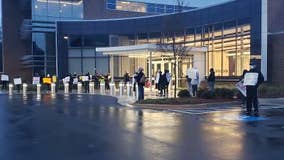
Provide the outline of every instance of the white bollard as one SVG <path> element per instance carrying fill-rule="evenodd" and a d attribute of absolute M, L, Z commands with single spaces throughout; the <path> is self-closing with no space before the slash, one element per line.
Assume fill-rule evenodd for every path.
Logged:
<path fill-rule="evenodd" d="M 51 94 L 55 94 L 56 92 L 56 85 L 57 84 L 53 83 L 51 85 Z"/>
<path fill-rule="evenodd" d="M 127 96 L 130 97 L 131 95 L 131 85 L 128 81 L 127 86 Z"/>
<path fill-rule="evenodd" d="M 69 83 L 64 83 L 64 94 L 69 94 Z"/>
<path fill-rule="evenodd" d="M 82 83 L 80 82 L 78 82 L 77 87 L 77 93 L 80 94 L 82 93 Z"/>
<path fill-rule="evenodd" d="M 91 94 L 95 94 L 94 85 L 95 87 L 94 82 L 90 82 L 89 85 L 89 93 Z"/>
<path fill-rule="evenodd" d="M 23 95 L 26 95 L 27 93 L 27 86 L 29 86 L 25 83 L 23 83 Z"/>
<path fill-rule="evenodd" d="M 103 96 L 105 93 L 105 82 L 101 82 L 100 85 L 100 92 Z"/>
<path fill-rule="evenodd" d="M 109 85 L 110 87 L 110 95 L 115 96 L 115 85 L 112 81 Z"/>
<path fill-rule="evenodd" d="M 136 86 L 136 100 L 140 99 L 139 98 L 138 83 L 137 85 L 137 82 L 135 88 Z"/>
<path fill-rule="evenodd" d="M 9 84 L 9 95 L 12 95 L 13 93 L 13 84 Z"/>
<path fill-rule="evenodd" d="M 37 95 L 40 95 L 41 93 L 41 84 L 37 84 Z"/>
<path fill-rule="evenodd" d="M 120 96 L 123 96 L 124 89 L 123 86 L 124 88 L 124 83 L 122 82 L 120 82 L 119 85 Z"/>

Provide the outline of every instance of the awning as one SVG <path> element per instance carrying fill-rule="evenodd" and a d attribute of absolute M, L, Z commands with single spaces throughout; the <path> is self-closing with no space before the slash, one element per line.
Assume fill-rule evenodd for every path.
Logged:
<path fill-rule="evenodd" d="M 146 54 L 151 52 L 155 54 L 160 52 L 161 54 L 161 47 L 155 44 L 142 44 L 140 45 L 131 45 L 127 46 L 111 47 L 102 47 L 96 48 L 96 51 L 99 52 L 103 53 L 105 55 L 126 56 L 145 56 L 145 52 Z M 188 47 L 187 50 L 187 52 L 192 53 L 203 53 L 208 51 L 207 47 Z M 171 51 L 170 47 L 169 50 L 169 54 L 172 54 Z M 163 54 L 165 54 L 164 52 Z"/>

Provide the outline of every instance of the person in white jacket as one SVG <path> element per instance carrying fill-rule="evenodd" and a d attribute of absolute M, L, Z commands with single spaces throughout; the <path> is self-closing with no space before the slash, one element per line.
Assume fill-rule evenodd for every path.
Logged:
<path fill-rule="evenodd" d="M 199 83 L 199 72 L 197 68 L 196 67 L 188 69 L 187 75 L 189 86 L 188 86 L 190 90 L 191 91 L 193 96 L 196 96 Z"/>

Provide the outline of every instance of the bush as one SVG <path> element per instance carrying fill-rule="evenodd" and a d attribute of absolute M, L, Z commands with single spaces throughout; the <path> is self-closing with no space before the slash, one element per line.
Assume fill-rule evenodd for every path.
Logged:
<path fill-rule="evenodd" d="M 269 84 L 265 84 L 260 86 L 258 92 L 259 90 L 259 95 L 260 97 L 269 98 L 275 98 L 284 97 L 284 86 L 279 85 L 279 86 Z"/>
<path fill-rule="evenodd" d="M 216 97 L 215 93 L 211 91 L 205 91 L 200 94 L 200 98 L 208 99 L 212 99 Z"/>
<path fill-rule="evenodd" d="M 188 90 L 181 90 L 180 92 L 179 90 L 178 97 L 182 98 L 189 97 L 191 96 Z"/>
<path fill-rule="evenodd" d="M 234 97 L 235 95 L 235 93 L 233 89 L 223 88 L 218 88 L 216 89 L 215 90 L 215 96 L 219 98 L 226 98 L 230 99 Z"/>
<path fill-rule="evenodd" d="M 235 94 L 235 89 L 221 88 L 219 88 L 215 89 L 215 92 L 210 91 L 207 89 L 203 89 L 199 88 L 197 95 L 198 97 L 208 99 L 217 98 L 221 98 L 230 99 L 234 98 Z"/>

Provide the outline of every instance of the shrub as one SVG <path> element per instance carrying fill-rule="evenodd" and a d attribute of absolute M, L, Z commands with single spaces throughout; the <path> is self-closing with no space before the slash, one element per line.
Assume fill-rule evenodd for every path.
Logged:
<path fill-rule="evenodd" d="M 215 93 L 211 91 L 205 91 L 200 94 L 200 98 L 208 99 L 212 99 L 216 97 Z"/>
<path fill-rule="evenodd" d="M 230 99 L 234 97 L 235 95 L 235 91 L 233 89 L 223 88 L 218 88 L 216 89 L 215 90 L 215 96 L 219 98 L 229 98 Z"/>
<path fill-rule="evenodd" d="M 259 88 L 259 96 L 262 97 L 269 98 L 273 98 L 284 97 L 284 86 L 278 85 L 280 86 L 265 84 L 263 86 L 262 84 Z"/>
<path fill-rule="evenodd" d="M 189 97 L 191 96 L 188 90 L 181 90 L 180 92 L 179 90 L 178 97 L 182 98 Z"/>

